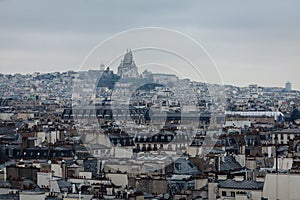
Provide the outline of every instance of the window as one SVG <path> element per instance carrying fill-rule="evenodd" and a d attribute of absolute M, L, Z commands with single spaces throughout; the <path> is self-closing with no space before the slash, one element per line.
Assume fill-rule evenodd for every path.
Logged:
<path fill-rule="evenodd" d="M 300 143 L 298 143 L 296 147 L 296 152 L 299 152 L 300 150 Z"/>
<path fill-rule="evenodd" d="M 226 191 L 222 191 L 222 196 L 226 196 Z"/>
<path fill-rule="evenodd" d="M 189 168 L 194 168 L 194 165 L 193 167 L 192 163 L 189 162 L 188 165 L 191 167 Z"/>
<path fill-rule="evenodd" d="M 231 197 L 235 197 L 235 192 L 231 192 Z"/>
<path fill-rule="evenodd" d="M 143 144 L 142 151 L 146 151 L 146 144 Z"/>
<path fill-rule="evenodd" d="M 175 167 L 177 170 L 181 170 L 181 163 L 175 163 Z"/>

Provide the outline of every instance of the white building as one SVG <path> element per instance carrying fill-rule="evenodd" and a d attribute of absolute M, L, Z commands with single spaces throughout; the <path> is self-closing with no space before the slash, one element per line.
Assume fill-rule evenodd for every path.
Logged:
<path fill-rule="evenodd" d="M 298 174 L 267 174 L 265 180 L 265 182 L 263 190 L 263 197 L 270 200 L 273 199 L 296 200 L 299 199 L 300 195 L 299 185 L 300 181 L 300 175 Z"/>
<path fill-rule="evenodd" d="M 290 82 L 286 82 L 288 83 L 285 83 L 285 88 L 287 91 L 291 91 L 292 89 L 292 84 Z"/>
<path fill-rule="evenodd" d="M 118 72 L 117 74 L 123 78 L 137 78 L 139 76 L 138 71 L 138 69 L 133 59 L 132 51 L 131 50 L 129 51 L 127 50 L 126 54 L 124 56 L 123 60 L 121 60 L 121 62 L 118 68 Z"/>

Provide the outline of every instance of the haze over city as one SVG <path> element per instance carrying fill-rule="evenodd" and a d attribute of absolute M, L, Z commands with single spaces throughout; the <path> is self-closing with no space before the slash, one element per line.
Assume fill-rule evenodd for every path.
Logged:
<path fill-rule="evenodd" d="M 300 51 L 300 0 L 207 1 L 189 0 L 185 1 L 95 0 L 0 0 L 0 200 L 209 200 L 300 200 L 300 81 L 299 77 Z"/>

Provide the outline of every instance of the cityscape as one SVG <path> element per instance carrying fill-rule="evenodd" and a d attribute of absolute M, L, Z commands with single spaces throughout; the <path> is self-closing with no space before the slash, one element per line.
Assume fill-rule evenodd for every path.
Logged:
<path fill-rule="evenodd" d="M 94 0 L 0 0 L 0 200 L 300 200 L 300 81 L 299 77 L 300 49 L 300 1 L 293 0 L 211 1 L 190 0 L 186 1 Z"/>
<path fill-rule="evenodd" d="M 1 124 L 1 186 L 0 199 L 44 199 L 48 200 L 71 199 L 191 199 L 297 199 L 300 194 L 296 183 L 300 180 L 300 112 L 299 108 L 300 92 L 292 89 L 292 84 L 288 82 L 282 87 L 262 87 L 258 85 L 251 85 L 244 87 L 203 83 L 187 79 L 181 79 L 172 74 L 155 73 L 145 70 L 140 74 L 134 60 L 134 53 L 128 49 L 115 72 L 101 63 L 98 70 L 26 74 L 0 74 L 1 110 L 0 116 Z M 90 87 L 95 80 L 95 88 Z"/>

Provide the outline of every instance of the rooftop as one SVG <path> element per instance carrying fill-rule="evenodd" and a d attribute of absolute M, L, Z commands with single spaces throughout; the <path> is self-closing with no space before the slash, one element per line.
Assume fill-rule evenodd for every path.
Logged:
<path fill-rule="evenodd" d="M 264 183 L 263 182 L 259 182 L 250 180 L 237 181 L 229 179 L 222 181 L 219 182 L 219 187 L 222 188 L 240 189 L 253 190 L 262 190 L 264 185 Z"/>

